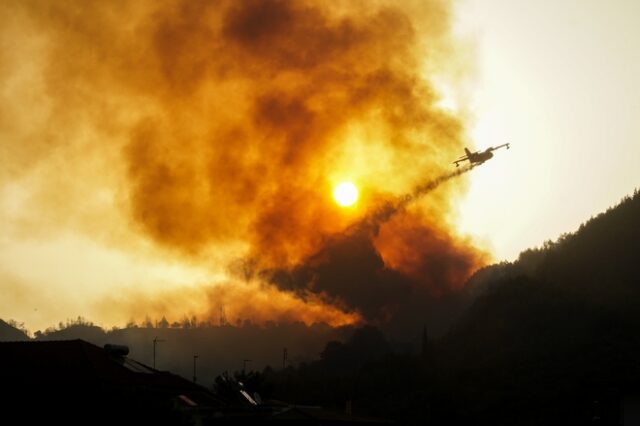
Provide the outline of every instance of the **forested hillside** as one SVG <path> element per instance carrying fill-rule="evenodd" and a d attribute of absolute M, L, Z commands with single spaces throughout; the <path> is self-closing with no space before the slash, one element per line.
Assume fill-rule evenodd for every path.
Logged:
<path fill-rule="evenodd" d="M 640 391 L 640 208 L 640 195 L 637 191 L 615 207 L 585 223 L 577 232 L 561 236 L 556 242 L 548 242 L 541 248 L 524 251 L 516 262 L 495 265 L 478 272 L 469 282 L 466 292 L 470 301 L 467 310 L 449 333 L 439 340 L 425 342 L 422 354 L 410 356 L 390 352 L 380 355 L 385 345 L 375 338 L 379 356 L 371 358 L 372 349 L 359 350 L 357 345 L 335 343 L 328 345 L 320 361 L 293 371 L 268 374 L 275 395 L 307 403 L 314 401 L 339 407 L 350 399 L 355 412 L 386 417 L 408 423 L 459 424 L 620 424 L 620 400 L 627 394 Z"/>

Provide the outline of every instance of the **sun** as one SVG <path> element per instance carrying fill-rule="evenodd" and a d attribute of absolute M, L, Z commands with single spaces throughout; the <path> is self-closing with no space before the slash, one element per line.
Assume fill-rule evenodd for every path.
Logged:
<path fill-rule="evenodd" d="M 340 206 L 345 207 L 351 206 L 357 202 L 359 194 L 356 186 L 351 182 L 342 182 L 335 187 L 333 191 L 333 195 L 335 200 Z"/>

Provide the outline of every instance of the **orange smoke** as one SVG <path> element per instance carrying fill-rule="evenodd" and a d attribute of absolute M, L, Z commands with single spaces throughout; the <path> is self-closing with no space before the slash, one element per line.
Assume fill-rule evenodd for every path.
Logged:
<path fill-rule="evenodd" d="M 156 321 L 164 317 L 171 323 L 187 318 L 195 317 L 199 323 L 221 325 L 222 314 L 229 325 L 243 324 L 248 321 L 254 324 L 264 324 L 271 321 L 283 323 L 294 322 L 302 322 L 308 325 L 320 322 L 326 323 L 334 327 L 362 323 L 362 318 L 356 313 L 345 312 L 344 308 L 328 304 L 315 294 L 309 293 L 302 298 L 296 297 L 290 293 L 279 291 L 274 287 L 254 282 L 237 282 L 212 285 L 203 284 L 195 288 L 183 288 L 152 294 L 145 294 L 133 291 L 123 295 L 114 295 L 103 299 L 92 308 L 103 317 L 125 317 L 137 323 L 141 323 L 149 318 Z"/>
<path fill-rule="evenodd" d="M 124 81 L 153 101 L 159 112 L 135 125 L 124 153 L 129 172 L 132 215 L 144 230 L 159 242 L 193 254 L 212 243 L 237 239 L 249 244 L 250 255 L 266 266 L 291 266 L 318 249 L 323 236 L 339 231 L 346 222 L 326 198 L 332 174 L 353 174 L 371 190 L 393 173 L 393 187 L 381 187 L 386 192 L 403 193 L 417 178 L 443 170 L 443 165 L 429 157 L 429 151 L 449 152 L 460 147 L 461 123 L 432 107 L 437 98 L 422 75 L 421 65 L 429 53 L 426 37 L 433 37 L 435 45 L 447 26 L 440 25 L 426 29 L 413 22 L 408 8 L 388 5 L 361 8 L 292 1 L 251 1 L 247 2 L 180 2 L 156 11 L 137 34 L 136 46 L 143 46 L 141 64 L 152 64 L 153 87 L 130 79 Z M 445 3 L 433 2 L 428 12 L 444 19 Z M 362 147 L 355 162 L 350 151 Z M 354 128 L 363 129 L 364 135 L 352 135 Z M 366 151 L 368 144 L 376 151 L 371 154 Z"/>
<path fill-rule="evenodd" d="M 442 175 L 464 144 L 464 126 L 458 118 L 437 108 L 439 97 L 429 79 L 447 59 L 449 43 L 450 8 L 447 0 L 336 2 L 284 0 L 164 1 L 90 3 L 82 1 L 17 1 L 3 7 L 41 38 L 43 99 L 49 102 L 40 134 L 50 142 L 41 150 L 74 148 L 74 162 L 105 158 L 101 169 L 116 176 L 106 184 L 116 189 L 131 228 L 185 261 L 206 264 L 214 257 L 218 270 L 243 259 L 251 268 L 249 275 L 266 270 L 293 270 L 324 249 L 326 242 L 387 200 L 403 196 L 425 181 Z M 404 214 L 381 227 L 379 235 L 368 235 L 387 267 L 408 275 L 437 292 L 457 287 L 484 258 L 472 246 L 455 236 L 443 218 L 450 213 L 450 191 L 445 186 L 426 208 L 431 214 Z M 362 309 L 355 299 L 304 283 L 289 288 L 264 285 L 254 293 L 229 292 L 228 308 L 285 318 L 317 319 L 339 324 L 357 320 Z M 331 186 L 344 178 L 358 182 L 362 195 L 360 205 L 351 212 L 342 211 L 330 201 Z M 378 306 L 375 313 L 390 310 Z M 80 194 L 73 202 L 83 203 Z"/>
<path fill-rule="evenodd" d="M 382 225 L 374 243 L 387 266 L 403 273 L 418 284 L 429 288 L 437 296 L 460 289 L 468 278 L 481 266 L 490 260 L 485 253 L 475 250 L 468 241 L 452 238 L 449 231 L 439 223 L 433 222 L 429 223 L 429 218 L 425 217 L 414 212 L 395 215 L 388 223 Z"/>

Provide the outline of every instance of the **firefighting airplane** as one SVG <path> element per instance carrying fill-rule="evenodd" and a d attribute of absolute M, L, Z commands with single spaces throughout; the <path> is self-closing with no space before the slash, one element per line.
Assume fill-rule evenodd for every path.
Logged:
<path fill-rule="evenodd" d="M 481 152 L 470 152 L 466 147 L 465 150 L 466 155 L 461 157 L 452 163 L 458 167 L 460 163 L 469 160 L 471 166 L 474 167 L 482 164 L 493 157 L 492 151 L 494 151 L 503 147 L 510 148 L 510 143 L 505 144 L 495 147 L 491 147 Z"/>

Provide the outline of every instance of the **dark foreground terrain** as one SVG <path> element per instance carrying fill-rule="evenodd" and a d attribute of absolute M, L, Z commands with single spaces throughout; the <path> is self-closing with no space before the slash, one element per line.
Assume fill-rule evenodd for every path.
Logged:
<path fill-rule="evenodd" d="M 37 335 L 38 342 L 81 337 L 100 345 L 121 333 L 140 334 L 147 345 L 140 351 L 147 365 L 150 361 L 152 336 L 164 333 L 184 343 L 177 371 L 183 378 L 156 370 L 158 383 L 151 385 L 142 383 L 138 389 L 153 389 L 156 385 L 176 388 L 163 394 L 163 409 L 174 410 L 190 403 L 179 396 L 191 392 L 202 406 L 240 407 L 241 413 L 284 407 L 301 424 L 346 424 L 350 422 L 376 422 L 382 418 L 400 424 L 489 424 L 493 425 L 574 424 L 637 424 L 640 405 L 640 193 L 636 192 L 617 206 L 585 223 L 576 233 L 564 235 L 541 248 L 524 251 L 516 262 L 494 265 L 477 272 L 465 288 L 466 310 L 447 334 L 434 340 L 428 337 L 428 326 L 416 325 L 416 341 L 422 341 L 418 351 L 392 341 L 375 327 L 367 326 L 356 330 L 296 325 L 273 325 L 271 330 L 246 324 L 242 327 L 198 327 L 187 322 L 180 327 L 150 325 L 108 333 L 82 321 Z M 227 332 L 229 339 L 248 344 L 242 336 L 270 336 L 265 342 L 270 357 L 264 368 L 233 353 L 224 369 L 208 366 L 204 358 L 198 387 L 186 379 L 192 362 L 190 341 L 199 333 L 204 336 Z M 6 359 L 2 366 L 5 385 L 12 401 L 24 402 L 35 396 L 55 394 L 58 402 L 69 401 L 59 391 L 59 376 L 24 382 L 16 362 Z M 0 325 L 1 340 L 31 340 L 3 321 Z M 305 356 L 282 361 L 282 349 L 287 345 Z M 206 421 L 212 424 L 224 422 L 213 410 Z M 176 420 L 188 425 L 194 418 L 177 416 Z M 265 418 L 248 417 L 240 420 L 265 423 Z M 321 407 L 329 411 L 315 411 L 315 417 L 303 410 L 317 410 Z M 164 357 L 162 371 L 172 360 Z M 255 405 L 242 394 L 241 390 L 254 399 Z M 91 398 L 76 403 L 93 403 Z M 146 407 L 138 415 L 144 418 Z"/>

